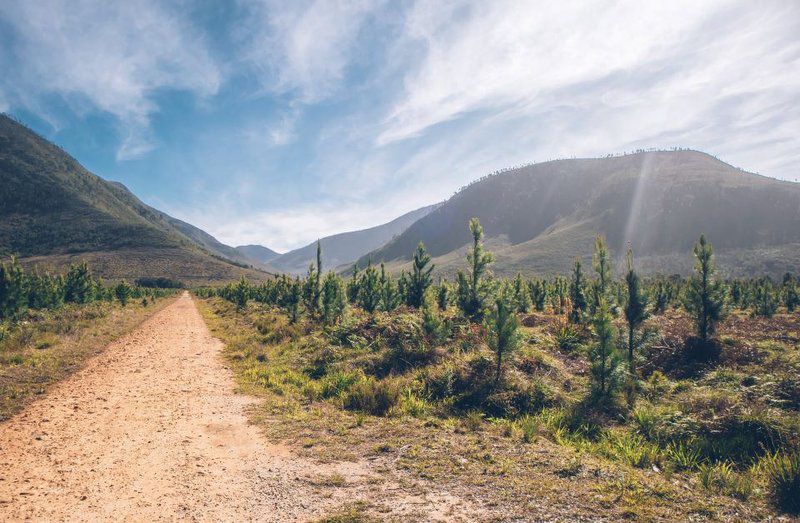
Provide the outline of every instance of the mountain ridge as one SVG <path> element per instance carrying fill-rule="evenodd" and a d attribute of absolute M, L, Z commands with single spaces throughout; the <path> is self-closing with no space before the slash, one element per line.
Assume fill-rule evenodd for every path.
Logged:
<path fill-rule="evenodd" d="M 143 203 L 121 183 L 108 181 L 90 172 L 64 150 L 3 113 L 0 121 L 0 256 L 18 255 L 22 264 L 50 266 L 58 269 L 81 258 L 92 261 L 99 276 L 110 278 L 127 278 L 165 276 L 199 282 L 231 279 L 244 275 L 257 279 L 267 277 L 266 273 L 254 270 L 240 260 L 230 259 L 214 249 L 226 246 L 197 228 L 174 218 Z"/>
<path fill-rule="evenodd" d="M 322 248 L 323 266 L 327 269 L 335 269 L 352 263 L 364 254 L 384 244 L 418 220 L 437 208 L 442 204 L 436 203 L 408 212 L 388 222 L 369 228 L 339 233 L 319 239 Z M 308 268 L 309 264 L 315 261 L 316 257 L 316 241 L 302 247 L 288 252 L 269 261 L 271 267 L 294 274 L 303 274 Z"/>
<path fill-rule="evenodd" d="M 384 261 L 394 270 L 406 268 L 416 243 L 423 241 L 443 274 L 451 274 L 464 265 L 463 250 L 470 240 L 467 224 L 472 215 L 480 219 L 486 232 L 487 244 L 494 248 L 497 259 L 495 271 L 508 275 L 518 271 L 528 274 L 551 274 L 567 272 L 576 256 L 589 260 L 594 236 L 603 233 L 619 259 L 630 244 L 638 258 L 649 260 L 647 272 L 686 271 L 685 264 L 674 262 L 674 255 L 687 255 L 700 233 L 706 233 L 720 253 L 739 251 L 738 259 L 759 257 L 759 248 L 784 246 L 780 255 L 763 255 L 761 264 L 748 261 L 749 271 L 758 266 L 772 273 L 782 270 L 798 270 L 792 259 L 800 240 L 800 184 L 774 179 L 740 170 L 708 154 L 692 150 L 647 151 L 614 157 L 554 160 L 503 171 L 482 178 L 461 189 L 435 211 L 416 222 L 395 239 L 360 259 L 359 264 Z"/>

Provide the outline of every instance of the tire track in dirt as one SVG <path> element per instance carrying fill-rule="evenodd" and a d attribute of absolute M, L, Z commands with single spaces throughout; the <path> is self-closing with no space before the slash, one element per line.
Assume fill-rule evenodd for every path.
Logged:
<path fill-rule="evenodd" d="M 358 500 L 383 507 L 390 518 L 451 520 L 477 514 L 469 502 L 418 484 L 410 490 L 385 470 L 375 471 L 367 462 L 320 465 L 292 454 L 287 448 L 269 445 L 256 427 L 247 422 L 246 411 L 252 400 L 234 393 L 232 376 L 220 357 L 221 342 L 212 337 L 187 292 L 173 303 L 142 324 L 137 330 L 113 343 L 82 370 L 50 390 L 49 394 L 0 426 L 0 520 L 92 521 L 101 520 L 153 521 L 164 520 L 217 521 L 304 521 Z M 339 473 L 345 480 L 345 486 L 321 486 L 312 478 Z"/>

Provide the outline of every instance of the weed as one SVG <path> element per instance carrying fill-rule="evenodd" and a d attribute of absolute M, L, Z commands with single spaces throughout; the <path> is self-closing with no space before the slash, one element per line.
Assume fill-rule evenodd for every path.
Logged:
<path fill-rule="evenodd" d="M 394 382 L 387 380 L 380 381 L 370 377 L 366 377 L 352 384 L 344 394 L 343 399 L 343 405 L 344 409 L 361 411 L 378 416 L 385 416 L 399 401 L 400 397 L 400 393 L 399 389 Z"/>
<path fill-rule="evenodd" d="M 796 450 L 790 452 L 776 453 L 767 456 L 763 461 L 763 466 L 769 480 L 770 494 L 775 505 L 783 511 L 793 514 L 800 514 L 800 451 Z"/>

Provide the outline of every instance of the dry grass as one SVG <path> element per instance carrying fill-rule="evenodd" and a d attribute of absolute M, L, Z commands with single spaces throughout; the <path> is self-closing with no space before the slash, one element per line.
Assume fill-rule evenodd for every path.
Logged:
<path fill-rule="evenodd" d="M 144 308 L 138 301 L 122 308 L 118 303 L 96 302 L 84 306 L 69 305 L 54 311 L 35 311 L 24 321 L 6 330 L 0 343 L 0 420 L 6 419 L 22 409 L 27 403 L 45 392 L 53 384 L 80 368 L 89 358 L 98 353 L 113 340 L 131 331 L 143 321 L 168 304 L 172 299 L 164 298 L 152 301 Z"/>

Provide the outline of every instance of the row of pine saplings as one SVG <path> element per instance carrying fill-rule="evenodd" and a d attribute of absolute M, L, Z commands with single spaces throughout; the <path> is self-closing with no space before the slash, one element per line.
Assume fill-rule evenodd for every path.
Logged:
<path fill-rule="evenodd" d="M 0 321 L 13 321 L 24 317 L 28 310 L 50 310 L 57 309 L 68 303 L 81 304 L 102 301 L 108 302 L 117 300 L 124 306 L 130 301 L 136 299 L 146 305 L 148 300 L 163 296 L 171 291 L 163 289 L 150 288 L 137 285 L 132 285 L 124 281 L 109 285 L 94 277 L 87 263 L 83 262 L 71 265 L 66 274 L 41 273 L 38 271 L 26 272 L 16 259 L 12 258 L 9 262 L 0 263 Z"/>
<path fill-rule="evenodd" d="M 772 316 L 782 305 L 792 312 L 800 302 L 796 277 L 787 274 L 779 285 L 768 278 L 723 281 L 717 278 L 712 246 L 703 235 L 694 247 L 695 274 L 687 279 L 676 276 L 643 280 L 635 271 L 632 252 L 627 253 L 624 279 L 614 280 L 611 255 L 602 236 L 597 236 L 592 264 L 596 276 L 590 281 L 577 258 L 570 278 L 526 280 L 520 275 L 513 279 L 494 278 L 489 270 L 494 258 L 483 246 L 483 230 L 478 219 L 473 218 L 469 224 L 473 244 L 466 257 L 468 265 L 452 283 L 442 279 L 435 285 L 432 276 L 434 265 L 423 244 L 419 244 L 413 256 L 411 270 L 393 278 L 388 275 L 383 264 L 379 268 L 370 263 L 363 271 L 356 264 L 349 278 L 344 279 L 332 272 L 323 275 L 321 247 L 318 243 L 316 264 L 310 265 L 306 278 L 282 276 L 254 286 L 243 280 L 223 287 L 199 289 L 200 296 L 218 295 L 244 309 L 249 299 L 283 308 L 293 323 L 303 314 L 326 325 L 336 324 L 342 317 L 348 305 L 358 307 L 370 314 L 380 311 L 391 311 L 403 305 L 422 310 L 424 325 L 436 325 L 436 309 L 444 311 L 454 304 L 465 319 L 486 324 L 489 344 L 497 355 L 497 375 L 499 380 L 503 360 L 519 343 L 517 314 L 533 309 L 544 311 L 549 304 L 555 314 L 565 314 L 573 324 L 592 324 L 595 340 L 591 360 L 596 363 L 595 384 L 598 393 L 605 396 L 613 391 L 619 348 L 626 348 L 629 369 L 633 370 L 636 350 L 643 337 L 639 332 L 646 319 L 671 307 L 682 306 L 694 321 L 700 346 L 709 342 L 714 335 L 718 324 L 733 307 L 750 308 L 755 315 Z M 626 335 L 618 342 L 612 319 L 621 315 L 627 327 Z"/>

